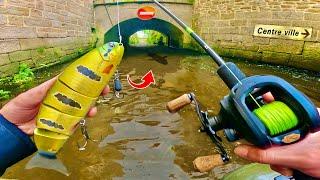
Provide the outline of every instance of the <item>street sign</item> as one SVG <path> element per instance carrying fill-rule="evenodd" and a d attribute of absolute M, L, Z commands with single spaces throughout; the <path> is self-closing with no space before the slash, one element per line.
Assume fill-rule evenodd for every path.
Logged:
<path fill-rule="evenodd" d="M 140 19 L 143 20 L 148 20 L 152 19 L 155 15 L 155 8 L 154 8 L 150 6 L 146 6 L 144 7 L 143 7 L 139 9 L 138 10 L 137 14 Z"/>
<path fill-rule="evenodd" d="M 254 34 L 252 35 L 261 37 L 278 38 L 288 39 L 297 40 L 301 40 L 310 39 L 312 35 L 312 28 L 296 27 L 285 26 L 267 25 L 263 25 L 259 24 L 255 26 L 254 33 Z"/>

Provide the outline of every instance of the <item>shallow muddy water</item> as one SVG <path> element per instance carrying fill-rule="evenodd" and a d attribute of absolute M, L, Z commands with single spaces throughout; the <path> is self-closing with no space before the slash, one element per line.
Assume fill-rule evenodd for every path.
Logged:
<path fill-rule="evenodd" d="M 68 177 L 56 172 L 42 169 L 25 170 L 24 168 L 30 157 L 8 169 L 3 178 L 32 179 L 142 179 L 188 179 L 192 178 L 207 179 L 221 178 L 226 173 L 248 162 L 240 159 L 233 154 L 234 143 L 223 142 L 231 156 L 231 161 L 226 166 L 218 167 L 207 173 L 200 173 L 194 170 L 192 162 L 196 157 L 217 153 L 215 146 L 206 134 L 198 132 L 200 124 L 191 106 L 187 107 L 175 114 L 168 113 L 165 108 L 165 103 L 187 92 L 195 92 L 200 102 L 212 113 L 217 113 L 219 109 L 219 100 L 229 92 L 215 72 L 217 67 L 207 56 L 193 55 L 184 51 L 168 50 L 156 53 L 166 59 L 167 64 L 161 59 L 156 60 L 147 55 L 153 50 L 144 51 L 140 50 L 133 52 L 128 52 L 119 69 L 121 74 L 124 98 L 120 99 L 115 98 L 112 92 L 98 103 L 98 115 L 88 121 L 88 131 L 94 139 L 101 139 L 99 143 L 89 142 L 86 151 L 78 151 L 77 142 L 83 140 L 79 130 L 70 139 L 60 153 L 59 156 L 72 174 Z M 236 62 L 247 75 L 262 74 L 272 74 L 282 77 L 307 94 L 316 104 L 320 107 L 320 79 L 314 75 L 292 69 L 265 65 L 251 64 L 244 62 Z M 157 83 L 144 90 L 137 90 L 130 87 L 126 81 L 126 75 L 130 74 L 131 79 L 137 82 L 149 70 L 153 71 Z M 65 65 L 50 69 L 51 73 L 38 73 L 40 81 L 59 73 Z"/>

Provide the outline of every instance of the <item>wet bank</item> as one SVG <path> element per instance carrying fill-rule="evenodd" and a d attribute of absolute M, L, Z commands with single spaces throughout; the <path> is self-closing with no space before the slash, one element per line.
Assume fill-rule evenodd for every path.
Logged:
<path fill-rule="evenodd" d="M 25 170 L 24 167 L 30 157 L 8 169 L 3 178 L 35 179 L 161 179 L 220 178 L 228 172 L 248 162 L 236 157 L 232 152 L 235 143 L 224 143 L 232 158 L 229 164 L 223 167 L 218 167 L 208 173 L 199 173 L 194 170 L 192 162 L 197 156 L 209 155 L 217 152 L 214 145 L 206 134 L 197 132 L 200 124 L 192 108 L 188 106 L 176 114 L 169 114 L 165 108 L 165 103 L 187 92 L 195 92 L 200 102 L 212 113 L 218 113 L 220 99 L 227 94 L 228 90 L 216 73 L 217 66 L 207 57 L 189 51 L 172 49 L 136 49 L 127 51 L 120 67 L 121 79 L 123 83 L 124 99 L 118 99 L 114 97 L 112 92 L 104 98 L 99 100 L 97 116 L 88 120 L 88 130 L 91 136 L 95 139 L 102 137 L 100 142 L 96 143 L 90 142 L 85 151 L 78 151 L 76 143 L 82 140 L 81 131 L 76 132 L 61 151 L 59 155 L 72 174 L 68 177 L 64 176 L 56 172 L 40 169 Z M 304 71 L 299 71 L 294 69 L 260 64 L 252 64 L 241 61 L 235 61 L 247 75 L 264 74 L 271 74 L 279 76 L 287 80 L 308 95 L 316 104 L 320 107 L 320 81 L 318 75 Z M 150 69 L 154 72 L 156 84 L 144 90 L 136 90 L 131 88 L 126 81 L 127 73 L 136 83 Z M 58 74 L 66 65 L 54 67 L 36 74 L 37 80 L 34 84 L 35 85 Z"/>

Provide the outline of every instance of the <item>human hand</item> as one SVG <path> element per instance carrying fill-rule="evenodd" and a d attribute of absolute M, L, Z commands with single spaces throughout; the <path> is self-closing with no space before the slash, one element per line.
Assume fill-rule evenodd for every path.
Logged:
<path fill-rule="evenodd" d="M 310 176 L 320 178 L 320 155 L 319 157 L 320 149 L 320 132 L 308 134 L 304 139 L 296 143 L 284 146 L 279 146 L 273 147 L 266 149 L 261 149 L 254 146 L 248 145 L 241 145 L 235 148 L 234 152 L 239 156 L 245 159 L 252 161 L 266 164 L 270 164 L 271 169 L 280 173 L 287 176 L 291 176 L 293 173 L 293 169 L 300 171 Z M 274 100 L 271 94 L 267 94 L 264 98 L 267 102 L 271 102 Z M 319 113 L 320 115 L 320 108 L 318 108 Z"/>
<path fill-rule="evenodd" d="M 0 110 L 0 114 L 1 114 L 8 120 L 15 125 L 24 132 L 29 135 L 32 135 L 35 128 L 36 127 L 35 118 L 38 113 L 40 106 L 46 95 L 48 91 L 53 85 L 57 78 L 57 77 L 52 79 L 45 82 L 40 85 L 29 90 L 19 95 L 10 101 Z M 94 116 L 97 112 L 97 107 L 92 107 L 88 112 L 87 116 L 90 117 Z M 108 86 L 103 90 L 102 95 L 105 95 L 110 91 Z"/>

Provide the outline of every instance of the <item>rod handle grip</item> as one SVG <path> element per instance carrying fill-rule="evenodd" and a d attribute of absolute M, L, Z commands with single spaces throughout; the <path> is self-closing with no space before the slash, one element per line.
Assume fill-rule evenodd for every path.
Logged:
<path fill-rule="evenodd" d="M 181 109 L 182 108 L 191 103 L 192 101 L 189 94 L 185 94 L 167 103 L 166 107 L 169 112 L 171 113 L 175 113 Z"/>
<path fill-rule="evenodd" d="M 203 156 L 197 157 L 193 162 L 194 168 L 200 171 L 201 172 L 207 172 L 214 168 L 214 167 L 219 166 L 224 164 L 224 162 L 221 156 L 222 155 L 216 154 L 215 155 Z"/>

